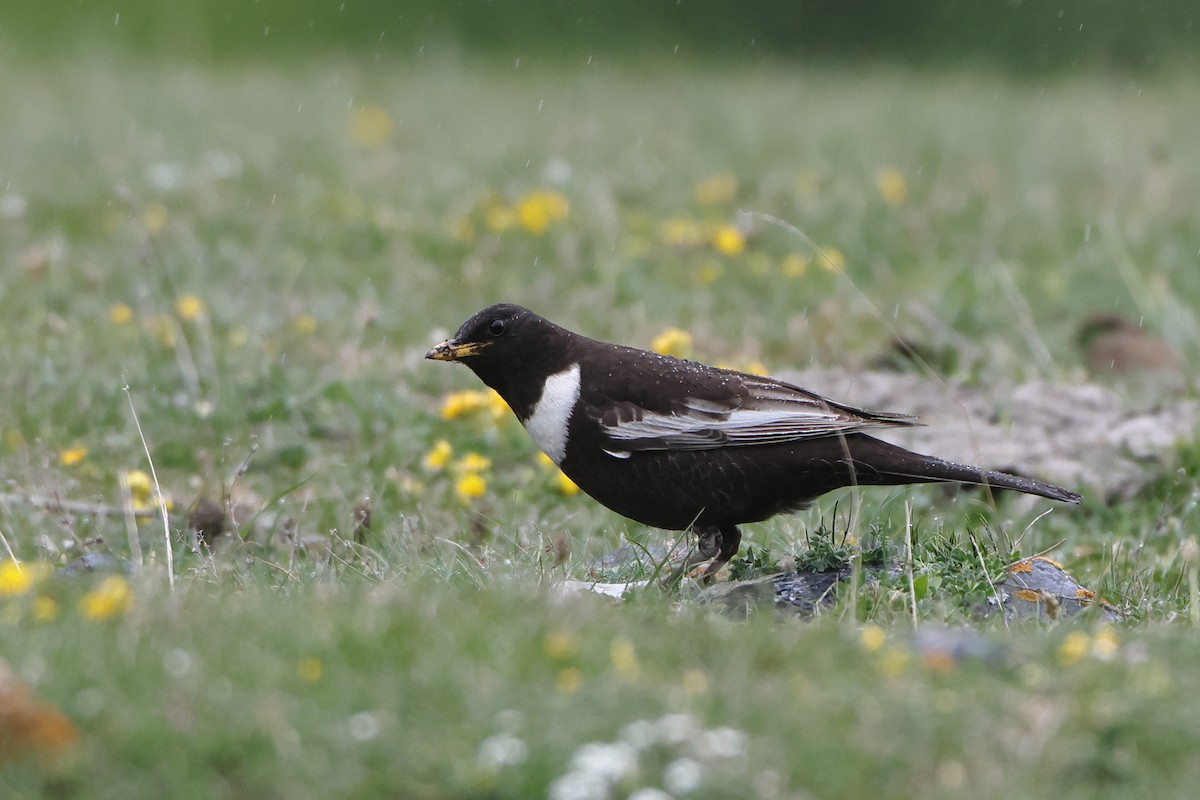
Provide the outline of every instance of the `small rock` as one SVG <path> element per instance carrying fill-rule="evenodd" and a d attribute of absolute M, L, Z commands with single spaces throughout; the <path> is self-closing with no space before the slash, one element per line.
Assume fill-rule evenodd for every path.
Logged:
<path fill-rule="evenodd" d="M 1027 619 L 1036 618 L 1048 621 L 1074 616 L 1089 608 L 1094 608 L 1106 621 L 1120 620 L 1120 612 L 1103 600 L 1096 597 L 1094 592 L 1083 587 L 1056 562 L 1041 555 L 1021 560 L 1006 568 L 1006 578 L 995 585 L 996 594 L 989 600 L 984 613 L 991 613 L 1001 606 L 1007 619 Z"/>
<path fill-rule="evenodd" d="M 821 607 L 833 604 L 837 596 L 836 587 L 839 582 L 849 576 L 849 569 L 835 572 L 796 572 L 773 575 L 741 581 L 731 581 L 714 585 L 703 590 L 698 597 L 699 603 L 715 605 L 725 611 L 740 615 L 747 615 L 757 608 L 771 606 L 805 616 L 812 615 Z"/>
<path fill-rule="evenodd" d="M 94 573 L 114 573 L 122 571 L 122 563 L 110 556 L 96 552 L 86 552 L 59 570 L 59 574 L 66 577 L 78 577 L 85 574 Z"/>

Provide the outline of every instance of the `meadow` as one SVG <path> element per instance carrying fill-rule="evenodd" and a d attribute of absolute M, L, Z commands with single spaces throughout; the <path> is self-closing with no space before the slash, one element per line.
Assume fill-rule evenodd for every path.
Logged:
<path fill-rule="evenodd" d="M 480 63 L 448 53 L 370 60 L 333 56 L 197 66 L 81 51 L 49 61 L 0 57 L 0 315 L 4 355 L 0 378 L 0 658 L 77 729 L 73 745 L 5 742 L 4 797 L 556 797 L 1074 797 L 1185 796 L 1199 778 L 1197 711 L 1197 447 L 1187 441 L 1156 466 L 1162 476 L 1131 500 L 1045 510 L 917 489 L 833 494 L 805 513 L 745 528 L 747 545 L 778 558 L 828 539 L 855 559 L 868 542 L 903 556 L 907 516 L 918 520 L 911 558 L 921 586 L 861 583 L 813 621 L 759 613 L 741 621 L 653 588 L 627 598 L 563 597 L 556 587 L 623 543 L 668 540 L 599 508 L 539 458 L 521 428 L 465 369 L 423 361 L 423 353 L 482 305 L 510 299 L 593 336 L 754 370 L 868 366 L 896 335 L 949 350 L 928 377 L 1007 391 L 1018 380 L 1086 381 L 1075 332 L 1087 313 L 1116 310 L 1166 337 L 1187 366 L 1199 360 L 1200 82 L 1183 72 L 1137 78 L 1097 72 L 1035 79 L 979 72 L 757 64 L 553 62 Z M 1088 615 L 1060 625 L 977 620 L 967 607 L 1012 556 L 1047 552 L 1126 615 L 1115 627 Z M 974 630 L 985 656 L 925 658 L 919 636 L 947 625 Z M 218 535 L 188 527 L 203 508 L 228 506 L 235 524 Z"/>

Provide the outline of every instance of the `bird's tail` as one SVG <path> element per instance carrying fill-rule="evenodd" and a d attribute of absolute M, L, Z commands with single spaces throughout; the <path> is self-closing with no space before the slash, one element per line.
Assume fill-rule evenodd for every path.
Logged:
<path fill-rule="evenodd" d="M 1058 501 L 1079 504 L 1083 499 L 1081 495 L 1067 489 L 1034 479 L 957 463 L 913 452 L 880 440 L 865 436 L 853 440 L 848 436 L 846 441 L 861 484 L 881 485 L 926 482 L 955 482 L 1017 491 Z"/>

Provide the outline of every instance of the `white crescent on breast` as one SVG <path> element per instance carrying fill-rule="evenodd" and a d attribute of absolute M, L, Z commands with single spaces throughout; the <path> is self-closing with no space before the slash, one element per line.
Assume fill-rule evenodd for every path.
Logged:
<path fill-rule="evenodd" d="M 580 395 L 580 366 L 577 362 L 564 371 L 551 375 L 546 379 L 541 396 L 529 417 L 523 421 L 523 425 L 535 443 L 556 464 L 561 465 L 567 445 L 569 421 Z"/>

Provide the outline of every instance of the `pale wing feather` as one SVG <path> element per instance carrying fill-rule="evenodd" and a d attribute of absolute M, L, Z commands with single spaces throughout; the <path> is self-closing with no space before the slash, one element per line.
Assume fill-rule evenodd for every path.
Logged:
<path fill-rule="evenodd" d="M 855 415 L 801 395 L 780 391 L 771 386 L 768 391 L 747 400 L 755 407 L 728 407 L 709 401 L 691 398 L 683 400 L 681 413 L 668 414 L 640 411 L 635 419 L 614 420 L 603 426 L 605 434 L 618 446 L 614 451 L 621 452 L 623 445 L 631 450 L 699 450 L 723 447 L 774 444 L 909 424 L 909 419 L 898 416 L 882 416 L 877 419 Z"/>

